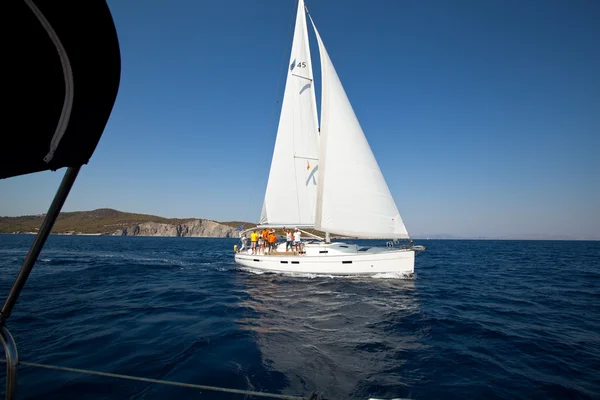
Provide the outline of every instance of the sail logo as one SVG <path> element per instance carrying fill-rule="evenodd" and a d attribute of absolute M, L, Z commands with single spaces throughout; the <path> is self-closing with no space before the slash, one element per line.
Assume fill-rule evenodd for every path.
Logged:
<path fill-rule="evenodd" d="M 294 59 L 291 64 L 290 67 L 290 71 L 293 71 L 295 67 L 302 68 L 306 68 L 306 62 L 300 62 L 296 63 L 296 59 Z"/>

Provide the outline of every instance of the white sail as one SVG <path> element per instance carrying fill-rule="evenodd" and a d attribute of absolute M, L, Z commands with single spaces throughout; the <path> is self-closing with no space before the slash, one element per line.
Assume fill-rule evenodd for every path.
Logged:
<path fill-rule="evenodd" d="M 317 37 L 321 61 L 322 81 L 321 130 L 319 159 L 320 163 L 316 209 L 315 228 L 322 231 L 365 238 L 409 238 L 408 234 L 392 196 L 345 92 L 314 23 L 311 19 Z"/>
<path fill-rule="evenodd" d="M 318 134 L 317 115 L 312 66 L 309 47 L 304 1 L 299 0 L 291 55 L 276 140 L 260 223 L 266 225 L 309 226 L 314 225 L 318 170 Z"/>

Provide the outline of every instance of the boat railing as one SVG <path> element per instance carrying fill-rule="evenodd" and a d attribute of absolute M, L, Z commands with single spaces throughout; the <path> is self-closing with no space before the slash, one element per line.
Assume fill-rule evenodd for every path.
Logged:
<path fill-rule="evenodd" d="M 5 326 L 2 326 L 0 330 L 0 341 L 4 349 L 6 360 L 1 360 L 7 364 L 6 371 L 6 400 L 16 398 L 17 376 L 17 368 L 19 363 L 17 347 L 13 337 Z"/>

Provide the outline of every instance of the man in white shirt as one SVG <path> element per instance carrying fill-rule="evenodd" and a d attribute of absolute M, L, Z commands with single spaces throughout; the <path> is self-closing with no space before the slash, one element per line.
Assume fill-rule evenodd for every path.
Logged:
<path fill-rule="evenodd" d="M 241 252 L 247 249 L 247 237 L 246 233 L 244 233 L 241 239 L 242 246 L 241 247 L 240 252 Z"/>
<path fill-rule="evenodd" d="M 298 228 L 295 228 L 295 231 L 293 235 L 294 237 L 294 242 L 295 248 L 297 253 L 300 254 L 301 250 L 301 233 Z"/>

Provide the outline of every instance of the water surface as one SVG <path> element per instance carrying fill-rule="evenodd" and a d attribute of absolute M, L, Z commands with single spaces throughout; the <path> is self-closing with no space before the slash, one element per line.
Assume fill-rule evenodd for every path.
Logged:
<path fill-rule="evenodd" d="M 330 399 L 407 398 L 563 399 L 600 398 L 600 242 L 522 241 L 416 241 L 429 249 L 417 258 L 414 279 L 336 278 L 324 276 L 287 276 L 251 273 L 237 269 L 233 261 L 233 239 L 51 236 L 8 323 L 17 343 L 22 360 L 178 381 L 296 395 L 318 391 Z M 19 399 L 141 399 L 198 398 L 195 390 L 20 367 Z M 0 296 L 4 299 L 34 237 L 27 235 L 0 235 Z M 227 394 L 201 392 L 201 399 L 244 398 Z"/>

